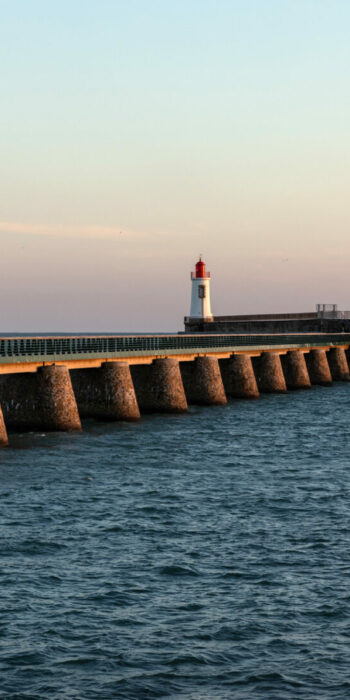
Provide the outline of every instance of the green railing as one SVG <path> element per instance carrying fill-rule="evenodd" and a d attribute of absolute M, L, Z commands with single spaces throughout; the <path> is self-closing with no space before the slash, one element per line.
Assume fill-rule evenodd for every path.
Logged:
<path fill-rule="evenodd" d="M 123 357 L 142 355 L 172 355 L 197 352 L 232 351 L 243 349 L 261 350 L 275 348 L 297 348 L 344 345 L 350 344 L 350 333 L 327 334 L 323 333 L 312 333 L 308 334 L 264 334 L 246 335 L 240 334 L 190 334 L 127 336 L 96 336 L 24 337 L 0 338 L 0 363 L 43 361 L 71 359 Z"/>

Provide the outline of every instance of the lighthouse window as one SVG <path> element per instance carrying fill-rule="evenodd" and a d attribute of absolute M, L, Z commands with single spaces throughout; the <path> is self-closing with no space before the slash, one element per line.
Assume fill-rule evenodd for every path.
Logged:
<path fill-rule="evenodd" d="M 206 294 L 206 290 L 204 285 L 199 285 L 198 288 L 198 297 L 201 299 L 205 298 Z"/>

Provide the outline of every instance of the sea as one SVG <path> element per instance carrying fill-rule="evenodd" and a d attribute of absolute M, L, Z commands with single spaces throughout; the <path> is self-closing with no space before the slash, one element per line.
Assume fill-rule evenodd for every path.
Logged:
<path fill-rule="evenodd" d="M 0 581 L 0 698 L 15 700 L 209 699 L 343 700 L 350 697 L 350 384 L 339 383 L 330 388 L 314 387 L 308 391 L 263 396 L 257 401 L 233 400 L 221 407 L 192 407 L 186 415 L 150 415 L 133 424 L 84 422 L 82 434 L 10 434 L 11 447 L 0 450 Z"/>

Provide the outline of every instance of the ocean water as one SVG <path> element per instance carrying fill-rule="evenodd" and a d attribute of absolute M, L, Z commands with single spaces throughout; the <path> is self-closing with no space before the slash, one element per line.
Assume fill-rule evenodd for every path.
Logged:
<path fill-rule="evenodd" d="M 66 699 L 227 698 L 248 699 L 349 699 L 350 693 L 350 385 L 340 383 L 331 388 L 315 388 L 282 396 L 266 396 L 255 402 L 233 401 L 226 407 L 193 408 L 184 416 L 148 416 L 136 424 L 85 423 L 83 434 L 11 435 L 12 448 L 0 451 L 1 516 L 0 697 L 15 700 Z"/>

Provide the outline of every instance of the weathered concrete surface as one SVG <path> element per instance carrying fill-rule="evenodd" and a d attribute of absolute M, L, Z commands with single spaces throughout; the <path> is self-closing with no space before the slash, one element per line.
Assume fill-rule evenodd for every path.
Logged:
<path fill-rule="evenodd" d="M 39 406 L 42 423 L 42 428 L 46 430 L 63 431 L 81 430 L 81 424 L 76 401 L 72 386 L 69 370 L 64 366 L 49 365 L 38 369 L 38 384 Z"/>
<path fill-rule="evenodd" d="M 8 429 L 21 430 L 81 430 L 81 424 L 70 378 L 69 371 L 66 367 L 52 365 L 39 368 L 37 372 L 28 374 L 13 374 L 0 376 L 0 399 L 2 406 L 5 423 Z"/>
<path fill-rule="evenodd" d="M 0 404 L 0 447 L 3 447 L 8 445 L 8 440 L 7 433 L 2 410 L 1 405 Z"/>
<path fill-rule="evenodd" d="M 283 371 L 285 377 L 287 388 L 295 390 L 298 389 L 307 389 L 311 387 L 310 379 L 305 360 L 304 353 L 299 350 L 292 350 L 281 356 L 281 360 Z"/>
<path fill-rule="evenodd" d="M 272 352 L 263 352 L 261 356 L 253 358 L 253 365 L 259 391 L 263 393 L 283 393 L 287 391 L 287 388 L 279 354 Z"/>
<path fill-rule="evenodd" d="M 105 363 L 99 368 L 76 370 L 71 371 L 72 383 L 79 410 L 80 417 L 91 417 L 107 421 L 130 420 L 136 420 L 140 418 L 140 414 L 128 363 L 119 361 Z"/>
<path fill-rule="evenodd" d="M 335 347 L 330 349 L 327 353 L 329 365 L 333 381 L 350 381 L 350 377 L 349 368 L 344 348 L 340 347 Z"/>
<path fill-rule="evenodd" d="M 206 405 L 223 405 L 227 403 L 226 397 L 221 374 L 218 359 L 214 357 L 206 356 L 198 357 L 193 361 L 180 363 L 181 374 L 187 400 L 189 404 Z"/>
<path fill-rule="evenodd" d="M 227 396 L 238 398 L 243 398 L 254 399 L 259 397 L 259 392 L 256 379 L 253 368 L 251 357 L 245 354 L 240 355 L 232 355 L 229 359 L 224 359 L 220 360 L 220 365 L 224 386 Z"/>
<path fill-rule="evenodd" d="M 324 349 L 319 349 L 315 348 L 310 350 L 310 352 L 305 355 L 305 358 L 311 383 L 314 385 L 331 386 L 332 382 L 332 378 L 326 352 Z"/>
<path fill-rule="evenodd" d="M 187 411 L 187 403 L 180 371 L 179 363 L 176 359 L 170 358 L 155 359 L 150 365 L 132 365 L 130 368 L 138 403 L 141 413 L 161 412 L 176 413 L 181 413 Z"/>

